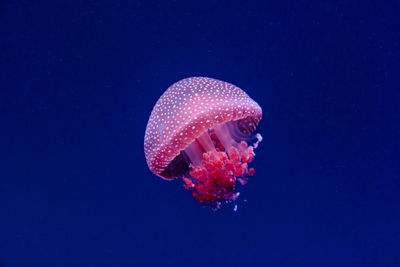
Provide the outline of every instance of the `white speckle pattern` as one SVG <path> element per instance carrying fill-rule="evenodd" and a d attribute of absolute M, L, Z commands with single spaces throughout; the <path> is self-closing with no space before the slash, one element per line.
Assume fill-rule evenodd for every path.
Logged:
<path fill-rule="evenodd" d="M 159 99 L 153 109 L 146 128 L 144 143 L 144 151 L 148 166 L 153 173 L 165 179 L 167 179 L 160 174 L 177 155 L 205 131 L 217 124 L 232 120 L 236 120 L 251 116 L 255 119 L 256 123 L 261 119 L 262 113 L 261 107 L 253 100 L 241 89 L 229 83 L 210 78 L 202 77 L 193 77 L 181 80 L 170 86 Z"/>

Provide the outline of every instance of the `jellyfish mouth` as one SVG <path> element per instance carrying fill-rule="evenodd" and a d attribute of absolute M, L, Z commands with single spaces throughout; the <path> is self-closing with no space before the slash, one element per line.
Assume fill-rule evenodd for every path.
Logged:
<path fill-rule="evenodd" d="M 234 201 L 239 196 L 239 192 L 235 191 L 235 186 L 238 180 L 243 185 L 247 183 L 248 177 L 254 175 L 255 171 L 254 168 L 249 168 L 248 165 L 253 159 L 255 155 L 254 150 L 262 139 L 260 134 L 250 135 L 255 126 L 250 125 L 251 129 L 247 128 L 243 132 L 243 125 L 249 125 L 239 121 L 230 121 L 222 124 L 218 124 L 198 137 L 181 153 L 186 162 L 188 167 L 182 178 L 186 189 L 191 191 L 194 198 L 201 203 L 220 205 L 221 201 Z"/>

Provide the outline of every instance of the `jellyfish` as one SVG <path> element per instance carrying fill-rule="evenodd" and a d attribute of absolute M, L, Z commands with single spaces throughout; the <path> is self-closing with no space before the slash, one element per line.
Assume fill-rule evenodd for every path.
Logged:
<path fill-rule="evenodd" d="M 191 192 L 193 196 L 199 203 L 219 205 L 223 202 L 234 202 L 239 195 L 236 188 L 238 182 L 242 185 L 246 184 L 249 176 L 255 175 L 255 169 L 248 166 L 255 156 L 254 150 L 262 139 L 260 134 L 254 134 L 255 129 L 262 116 L 262 108 L 242 90 L 236 86 L 227 82 L 205 77 L 191 77 L 179 81 L 170 86 L 158 100 L 152 111 L 145 131 L 144 146 L 145 157 L 149 168 L 154 174 L 166 180 L 182 178 L 184 187 Z"/>

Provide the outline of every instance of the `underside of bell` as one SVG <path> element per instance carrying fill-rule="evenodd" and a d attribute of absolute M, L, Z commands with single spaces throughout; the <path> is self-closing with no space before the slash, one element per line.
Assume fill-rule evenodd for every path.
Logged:
<path fill-rule="evenodd" d="M 198 138 L 184 150 L 180 152 L 160 174 L 163 177 L 167 179 L 172 179 L 183 175 L 189 172 L 189 167 L 190 163 L 198 163 L 201 159 L 201 153 L 196 153 L 196 151 L 203 150 L 202 152 L 205 152 L 210 149 L 210 144 L 207 137 L 210 134 L 214 132 L 221 137 L 220 139 L 226 139 L 224 146 L 251 140 L 256 138 L 252 135 L 257 125 L 257 120 L 253 117 L 250 116 L 245 118 L 234 121 L 229 121 L 222 124 L 215 125 L 213 128 L 209 129 L 207 133 Z M 225 138 L 222 138 L 222 136 L 229 136 Z M 197 143 L 201 143 L 200 147 Z"/>

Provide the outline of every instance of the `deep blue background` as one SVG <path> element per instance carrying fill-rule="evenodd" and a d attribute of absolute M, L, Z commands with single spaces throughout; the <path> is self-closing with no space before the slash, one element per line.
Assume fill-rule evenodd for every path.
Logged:
<path fill-rule="evenodd" d="M 400 22 L 400 6 L 398 1 L 298 1 L 230 2 L 176 1 L 3 1 L 0 8 L 0 266 L 303 266 L 400 266 L 400 141 Z M 236 213 L 229 206 L 217 212 L 201 207 L 182 187 L 182 181 L 165 182 L 148 171 L 143 152 L 144 131 L 152 108 L 158 98 L 169 85 L 183 78 L 196 75 L 207 76 L 231 82 L 242 88 L 263 107 L 264 116 L 258 129 L 264 136 L 253 165 L 257 173 L 245 188 Z"/>

